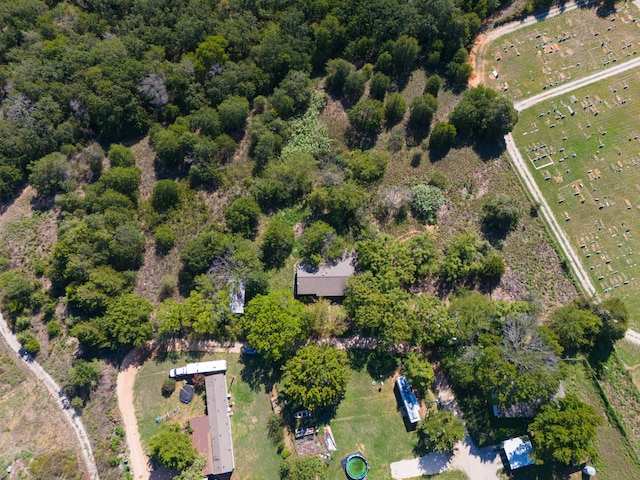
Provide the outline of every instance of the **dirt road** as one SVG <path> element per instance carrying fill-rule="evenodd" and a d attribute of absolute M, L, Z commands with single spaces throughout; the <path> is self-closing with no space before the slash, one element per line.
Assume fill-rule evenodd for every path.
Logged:
<path fill-rule="evenodd" d="M 534 200 L 540 204 L 540 210 L 544 219 L 549 227 L 554 237 L 556 238 L 568 261 L 587 298 L 595 297 L 596 291 L 587 273 L 572 247 L 568 238 L 564 230 L 559 226 L 555 217 L 543 195 L 528 168 L 524 159 L 515 144 L 512 134 L 510 133 L 505 136 L 506 146 L 515 168 L 525 186 L 532 196 Z"/>
<path fill-rule="evenodd" d="M 21 350 L 21 345 L 10 330 L 8 325 L 0 313 L 0 334 L 11 349 L 18 354 L 33 374 L 44 386 L 51 395 L 58 406 L 71 426 L 76 436 L 86 468 L 92 480 L 99 480 L 99 476 L 89 439 L 81 419 L 70 405 L 67 397 L 59 394 L 63 391 L 52 377 L 42 368 L 38 362 L 27 356 L 20 354 Z"/>
<path fill-rule="evenodd" d="M 240 353 L 243 344 L 238 342 L 225 344 L 213 341 L 190 342 L 186 340 L 176 340 L 159 344 L 151 342 L 143 347 L 132 350 L 125 358 L 121 366 L 117 379 L 117 387 L 118 406 L 121 413 L 123 425 L 125 429 L 127 443 L 129 450 L 129 463 L 135 480 L 149 480 L 151 472 L 149 460 L 143 448 L 140 438 L 133 400 L 133 390 L 137 374 L 139 369 L 146 359 L 150 358 L 158 348 L 163 347 L 170 351 L 199 351 L 233 353 Z"/>

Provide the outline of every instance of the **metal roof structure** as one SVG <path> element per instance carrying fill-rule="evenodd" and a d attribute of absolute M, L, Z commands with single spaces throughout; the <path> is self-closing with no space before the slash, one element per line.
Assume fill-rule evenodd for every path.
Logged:
<path fill-rule="evenodd" d="M 511 470 L 515 470 L 535 463 L 530 455 L 533 451 L 533 447 L 528 437 L 524 436 L 525 437 L 518 437 L 509 439 L 502 442 L 502 446 L 505 452 Z"/>
<path fill-rule="evenodd" d="M 205 376 L 207 415 L 190 419 L 191 427 L 193 428 L 192 441 L 193 446 L 200 452 L 205 455 L 207 461 L 203 470 L 203 475 L 226 478 L 235 468 L 230 418 L 231 412 L 229 406 L 225 372 L 219 372 Z"/>
<path fill-rule="evenodd" d="M 226 376 L 223 372 L 205 376 L 205 382 L 209 430 L 213 461 L 213 469 L 212 474 L 215 475 L 228 473 L 233 471 L 235 467 L 231 432 L 230 411 L 228 400 L 226 381 Z"/>
<path fill-rule="evenodd" d="M 405 376 L 399 376 L 395 382 L 404 405 L 410 423 L 414 424 L 420 421 L 419 404 L 417 398 L 411 388 L 409 382 Z"/>
<path fill-rule="evenodd" d="M 355 272 L 355 258 L 352 253 L 344 257 L 343 259 L 331 264 L 323 264 L 316 268 L 306 264 L 299 264 L 296 273 L 296 295 L 312 295 L 320 297 L 343 297 L 345 294 L 345 289 L 347 281 Z"/>

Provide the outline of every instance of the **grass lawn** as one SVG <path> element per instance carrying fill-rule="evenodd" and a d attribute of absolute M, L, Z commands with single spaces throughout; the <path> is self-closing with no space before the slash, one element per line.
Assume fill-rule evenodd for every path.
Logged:
<path fill-rule="evenodd" d="M 532 173 L 555 215 L 559 218 L 601 297 L 614 295 L 624 299 L 629 309 L 632 328 L 640 328 L 640 263 L 637 259 L 639 252 L 635 248 L 635 236 L 640 230 L 640 131 L 637 124 L 640 105 L 632 100 L 640 90 L 640 72 L 630 72 L 591 85 L 537 105 L 521 113 L 519 122 L 514 130 L 514 138 Z M 575 112 L 572 116 L 569 107 Z"/>
<path fill-rule="evenodd" d="M 640 345 L 638 345 L 625 339 L 622 339 L 618 341 L 617 340 L 615 348 L 620 358 L 626 366 L 630 367 L 634 367 L 640 364 Z"/>
<path fill-rule="evenodd" d="M 170 354 L 165 358 L 147 361 L 139 370 L 134 389 L 134 401 L 141 438 L 144 445 L 160 428 L 155 421 L 156 417 L 174 409 L 179 402 L 178 395 L 182 382 L 178 382 L 178 386 L 171 398 L 164 398 L 161 393 L 161 386 L 171 367 L 199 360 L 226 359 L 228 363 L 227 385 L 233 401 L 232 432 L 236 468 L 234 479 L 247 480 L 278 479 L 280 460 L 273 445 L 267 439 L 265 427 L 267 418 L 272 413 L 268 395 L 262 385 L 250 379 L 258 378 L 250 368 L 243 365 L 238 354 L 207 354 L 197 357 L 192 353 L 187 354 Z M 196 396 L 190 405 L 180 404 L 180 412 L 169 421 L 184 424 L 189 418 L 204 415 L 204 404 L 202 396 Z"/>
<path fill-rule="evenodd" d="M 598 473 L 598 477 L 609 480 L 622 480 L 634 478 L 640 478 L 640 468 L 620 432 L 607 421 L 603 404 L 595 386 L 584 366 L 581 362 L 565 362 L 566 368 L 565 388 L 566 392 L 575 394 L 583 401 L 594 406 L 599 414 L 605 419 L 605 425 L 598 427 L 598 448 L 599 456 L 593 463 Z"/>
<path fill-rule="evenodd" d="M 345 397 L 339 406 L 335 416 L 330 423 L 338 449 L 334 454 L 334 461 L 329 465 L 328 478 L 333 479 L 344 478 L 339 460 L 351 453 L 358 451 L 364 454 L 371 467 L 369 478 L 379 480 L 391 479 L 390 463 L 415 456 L 413 450 L 417 439 L 416 432 L 407 432 L 396 401 L 391 378 L 387 378 L 382 387 L 379 383 L 379 376 L 375 374 L 377 386 L 372 386 L 373 376 L 364 367 L 353 371 Z"/>
<path fill-rule="evenodd" d="M 640 24 L 635 21 L 640 15 L 636 6 L 630 2 L 618 4 L 618 12 L 603 12 L 596 8 L 580 8 L 511 32 L 484 46 L 478 53 L 476 62 L 481 84 L 494 87 L 513 99 L 525 98 L 575 79 L 586 76 L 637 57 L 640 37 Z M 493 73 L 494 69 L 500 75 L 496 78 Z"/>

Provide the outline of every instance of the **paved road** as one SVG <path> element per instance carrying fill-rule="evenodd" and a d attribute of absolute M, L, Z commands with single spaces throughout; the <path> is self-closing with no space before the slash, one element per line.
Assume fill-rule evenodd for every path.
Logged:
<path fill-rule="evenodd" d="M 61 388 L 53 378 L 41 367 L 39 363 L 31 358 L 24 355 L 20 355 L 21 347 L 15 336 L 10 330 L 8 325 L 0 313 L 0 333 L 10 348 L 19 355 L 33 374 L 44 386 L 49 392 L 71 426 L 76 436 L 81 449 L 81 453 L 88 472 L 92 480 L 99 480 L 99 476 L 88 435 L 85 430 L 81 419 L 70 405 L 68 399 L 64 396 L 60 396 Z"/>

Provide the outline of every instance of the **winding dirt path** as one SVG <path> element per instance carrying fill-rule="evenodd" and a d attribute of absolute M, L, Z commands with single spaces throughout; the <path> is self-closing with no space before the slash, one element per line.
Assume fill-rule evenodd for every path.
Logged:
<path fill-rule="evenodd" d="M 45 387 L 63 413 L 65 418 L 71 426 L 79 444 L 83 459 L 90 477 L 93 480 L 99 480 L 99 475 L 93 454 L 89 438 L 80 417 L 69 403 L 68 398 L 62 394 L 62 389 L 57 383 L 41 366 L 41 365 L 30 356 L 25 354 L 21 354 L 21 346 L 16 337 L 10 330 L 7 323 L 0 313 L 0 334 L 4 339 L 10 349 L 14 351 L 22 360 L 41 384 Z"/>

